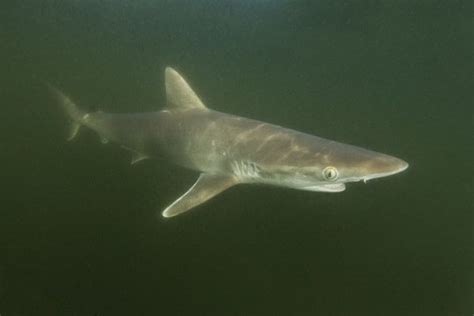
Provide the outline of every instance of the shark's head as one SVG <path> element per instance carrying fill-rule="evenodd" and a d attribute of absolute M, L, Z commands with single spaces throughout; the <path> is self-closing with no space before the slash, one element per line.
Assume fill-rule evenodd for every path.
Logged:
<path fill-rule="evenodd" d="M 280 174 L 280 185 L 291 187 L 302 190 L 332 192 L 340 192 L 345 190 L 345 183 L 362 181 L 366 182 L 369 180 L 389 176 L 403 171 L 408 167 L 408 163 L 395 157 L 350 145 L 329 141 L 326 145 L 316 151 L 311 151 L 306 154 L 304 159 L 300 156 L 298 160 L 291 161 L 290 155 L 286 165 Z M 273 173 L 279 173 L 274 170 Z"/>
<path fill-rule="evenodd" d="M 384 177 L 396 174 L 403 171 L 408 167 L 408 163 L 395 157 L 351 146 L 350 154 L 346 152 L 348 148 L 344 150 L 336 150 L 326 155 L 325 163 L 322 164 L 322 168 L 317 168 L 316 173 L 317 182 L 314 189 L 321 191 L 337 192 L 345 190 L 345 183 L 362 181 L 366 182 L 372 179 Z M 313 187 L 311 185 L 305 189 L 311 190 Z"/>

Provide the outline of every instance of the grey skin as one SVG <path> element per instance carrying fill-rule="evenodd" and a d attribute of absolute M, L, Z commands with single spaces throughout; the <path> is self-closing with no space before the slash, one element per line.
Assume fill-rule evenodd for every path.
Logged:
<path fill-rule="evenodd" d="M 166 68 L 165 75 L 167 105 L 164 110 L 157 112 L 129 114 L 113 114 L 101 112 L 87 113 L 74 104 L 69 98 L 54 87 L 50 87 L 57 99 L 59 104 L 71 122 L 71 139 L 75 137 L 80 126 L 85 126 L 97 132 L 104 143 L 110 141 L 119 144 L 132 152 L 132 164 L 144 159 L 154 157 L 165 157 L 172 162 L 201 173 L 196 183 L 185 193 L 165 209 L 161 214 L 165 217 L 171 217 L 187 211 L 234 185 L 244 183 L 260 183 L 310 191 L 333 192 L 345 191 L 345 183 L 363 181 L 395 174 L 405 170 L 409 164 L 398 158 L 350 145 L 340 143 L 267 123 L 210 110 L 201 101 L 180 74 L 171 68 Z"/>

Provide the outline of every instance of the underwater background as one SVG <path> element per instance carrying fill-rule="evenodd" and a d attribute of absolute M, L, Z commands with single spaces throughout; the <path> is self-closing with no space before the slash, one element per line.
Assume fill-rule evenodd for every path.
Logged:
<path fill-rule="evenodd" d="M 472 315 L 474 298 L 473 251 L 473 9 L 471 1 L 406 0 L 322 1 L 244 0 L 163 1 L 155 0 L 62 0 L 19 0 L 0 4 L 1 187 L 0 226 L 0 315 L 5 316 L 34 315 Z M 149 160 L 130 167 L 130 153 L 113 144 L 103 145 L 95 134 L 83 128 L 75 141 L 67 143 L 64 122 L 45 86 L 46 81 L 56 85 L 83 106 L 113 112 L 157 111 L 165 104 L 163 73 L 166 66 L 176 67 L 211 109 L 261 120 L 400 157 L 410 163 L 410 168 L 401 174 L 368 182 L 349 184 L 345 192 L 334 194 L 308 192 L 264 186 L 236 186 L 190 212 L 165 221 L 156 214 L 192 186 L 198 175 L 161 159 Z"/>

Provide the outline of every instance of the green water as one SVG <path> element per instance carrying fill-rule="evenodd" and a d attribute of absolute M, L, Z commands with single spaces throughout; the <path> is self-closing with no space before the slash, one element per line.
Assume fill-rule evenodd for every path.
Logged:
<path fill-rule="evenodd" d="M 72 1 L 28 1 L 0 5 L 0 89 L 1 103 L 0 312 L 1 316 L 34 315 L 470 315 L 473 311 L 473 229 L 472 202 L 473 45 L 472 4 L 467 1 L 282 1 L 206 1 Z M 274 123 L 401 157 L 411 164 L 407 172 L 387 178 L 349 185 L 345 192 L 336 194 L 315 193 L 260 186 L 235 187 L 189 213 L 170 220 L 156 220 L 155 213 L 173 201 L 193 183 L 198 175 L 161 160 L 151 160 L 129 167 L 130 154 L 113 145 L 102 145 L 95 134 L 83 131 L 74 143 L 66 143 L 62 117 L 55 110 L 43 82 L 55 83 L 83 105 L 114 112 L 135 112 L 159 109 L 164 103 L 163 69 L 168 65 L 177 67 L 210 108 Z"/>

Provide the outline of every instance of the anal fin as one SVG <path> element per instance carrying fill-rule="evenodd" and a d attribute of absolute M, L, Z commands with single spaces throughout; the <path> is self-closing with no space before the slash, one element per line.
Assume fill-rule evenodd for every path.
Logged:
<path fill-rule="evenodd" d="M 162 217 L 172 217 L 187 211 L 194 207 L 199 205 L 210 199 L 230 187 L 238 183 L 238 181 L 235 177 L 228 175 L 214 175 L 202 173 L 194 185 L 185 193 L 162 212 Z"/>

